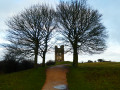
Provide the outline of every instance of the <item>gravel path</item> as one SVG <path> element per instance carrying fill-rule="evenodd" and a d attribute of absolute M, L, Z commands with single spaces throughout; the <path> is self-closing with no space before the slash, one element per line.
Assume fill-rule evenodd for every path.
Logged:
<path fill-rule="evenodd" d="M 48 68 L 46 72 L 46 80 L 44 85 L 42 89 L 43 90 L 68 90 L 67 87 L 68 83 L 67 85 L 66 73 L 68 72 L 68 67 L 65 63 L 64 65 L 59 65 Z"/>

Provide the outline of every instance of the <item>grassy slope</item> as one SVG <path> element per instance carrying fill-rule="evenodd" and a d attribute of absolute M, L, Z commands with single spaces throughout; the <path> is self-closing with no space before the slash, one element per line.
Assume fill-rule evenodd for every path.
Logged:
<path fill-rule="evenodd" d="M 8 74 L 4 75 L 0 75 L 0 90 L 41 90 L 42 87 L 44 83 L 45 79 L 45 68 L 41 68 L 43 67 L 40 68 L 27 70 L 19 72 Z"/>
<path fill-rule="evenodd" d="M 70 90 L 120 90 L 120 63 L 111 63 L 106 62 L 102 63 L 89 63 L 79 64 L 79 67 L 77 68 L 70 67 L 70 70 L 68 74 L 67 73 L 68 85 Z"/>
<path fill-rule="evenodd" d="M 120 63 L 86 63 L 82 64 L 79 64 L 79 67 L 77 68 L 70 67 L 70 70 L 68 74 L 67 73 L 68 85 L 70 90 L 120 90 Z M 4 75 L 0 75 L 0 90 L 41 90 L 42 87 L 44 83 L 45 79 L 45 68 L 40 68 L 36 69 L 32 69 L 24 71 L 8 74 Z M 69 62 L 64 62 L 60 63 L 56 63 L 59 65 L 60 64 L 72 64 Z"/>

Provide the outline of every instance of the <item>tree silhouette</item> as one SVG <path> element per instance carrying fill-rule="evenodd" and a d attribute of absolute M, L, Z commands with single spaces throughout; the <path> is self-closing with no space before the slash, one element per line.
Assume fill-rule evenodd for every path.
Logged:
<path fill-rule="evenodd" d="M 3 46 L 7 49 L 5 50 L 7 50 L 4 56 L 4 60 L 12 60 L 12 59 L 16 61 L 20 61 L 26 59 L 27 59 L 27 57 L 23 52 L 21 49 L 18 48 L 20 48 L 19 45 L 18 45 L 14 43 L 15 44 L 8 44 Z"/>
<path fill-rule="evenodd" d="M 40 50 L 39 55 L 43 58 L 43 62 L 42 65 L 45 66 L 45 58 L 47 51 L 49 48 L 48 47 L 48 43 L 50 43 L 50 41 L 53 37 L 54 36 L 52 32 L 54 31 L 52 30 L 54 30 L 58 27 L 56 21 L 56 16 L 55 18 L 56 13 L 53 9 L 49 9 L 49 7 L 45 6 L 44 5 L 44 9 L 42 11 L 42 17 L 43 21 L 42 22 L 43 25 L 42 32 L 43 30 L 42 34 L 43 38 L 42 38 L 40 47 L 39 48 L 39 52 Z M 50 44 L 49 45 L 50 47 Z"/>
<path fill-rule="evenodd" d="M 22 12 L 18 15 L 13 17 L 9 20 L 8 19 L 7 25 L 8 25 L 10 29 L 9 30 L 9 41 L 13 44 L 17 44 L 19 47 L 19 49 L 30 56 L 33 56 L 34 54 L 34 61 L 35 67 L 37 66 L 37 62 L 38 56 L 39 54 L 43 59 L 43 66 L 45 66 L 45 57 L 48 47 L 48 43 L 50 40 L 52 36 L 52 32 L 56 27 L 54 16 L 55 14 L 54 10 L 46 5 L 34 5 L 29 8 L 24 10 L 24 12 Z"/>
<path fill-rule="evenodd" d="M 78 65 L 78 54 L 81 53 L 87 53 L 92 54 L 99 53 L 103 52 L 106 48 L 105 39 L 107 35 L 106 36 L 105 28 L 101 22 L 101 17 L 102 15 L 96 10 L 95 10 L 88 6 L 88 3 L 87 5 L 86 0 L 77 0 L 65 2 L 64 1 L 60 2 L 60 3 L 57 8 L 57 19 L 59 23 L 60 27 L 60 31 L 59 31 L 64 37 L 63 39 L 67 45 L 69 42 L 70 49 L 73 53 L 73 66 L 77 67 Z"/>

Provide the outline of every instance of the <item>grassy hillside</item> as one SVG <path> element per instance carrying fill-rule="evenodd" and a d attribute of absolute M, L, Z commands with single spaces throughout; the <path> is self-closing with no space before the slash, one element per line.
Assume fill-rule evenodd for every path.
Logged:
<path fill-rule="evenodd" d="M 120 90 L 120 63 L 112 63 L 105 62 L 103 63 L 87 63 L 79 64 L 79 67 L 77 68 L 70 67 L 70 70 L 68 74 L 67 73 L 68 85 L 70 90 Z"/>
<path fill-rule="evenodd" d="M 32 69 L 19 72 L 8 74 L 4 75 L 0 75 L 0 90 L 41 90 L 42 87 L 44 83 L 45 79 L 45 68 L 41 68 L 43 67 L 36 69 Z"/>

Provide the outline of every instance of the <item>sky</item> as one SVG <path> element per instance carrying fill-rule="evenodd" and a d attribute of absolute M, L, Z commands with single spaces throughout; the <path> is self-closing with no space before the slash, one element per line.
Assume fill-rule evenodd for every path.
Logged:
<path fill-rule="evenodd" d="M 85 62 L 89 60 L 93 60 L 94 61 L 98 59 L 102 59 L 109 60 L 113 61 L 120 62 L 120 32 L 119 28 L 120 24 L 120 0 L 88 0 L 88 4 L 92 7 L 90 8 L 97 9 L 103 16 L 101 21 L 106 28 L 107 31 L 109 36 L 107 40 L 106 39 L 107 45 L 107 49 L 104 53 L 95 55 L 85 55 L 79 54 L 79 62 Z M 0 44 L 7 43 L 9 42 L 5 39 L 6 37 L 7 32 L 6 31 L 8 28 L 6 24 L 7 20 L 14 15 L 16 15 L 20 13 L 22 10 L 23 12 L 25 8 L 29 8 L 31 5 L 38 4 L 38 3 L 41 4 L 45 3 L 49 4 L 49 5 L 54 7 L 58 4 L 59 0 L 0 0 Z M 46 57 L 47 60 L 54 60 L 54 52 L 49 52 L 47 56 Z M 72 58 L 72 54 L 65 54 L 65 60 L 68 60 L 72 61 L 73 57 Z M 2 47 L 0 47 L 0 55 L 2 56 L 4 53 L 4 48 Z M 40 57 L 38 62 L 40 62 L 42 61 Z"/>

